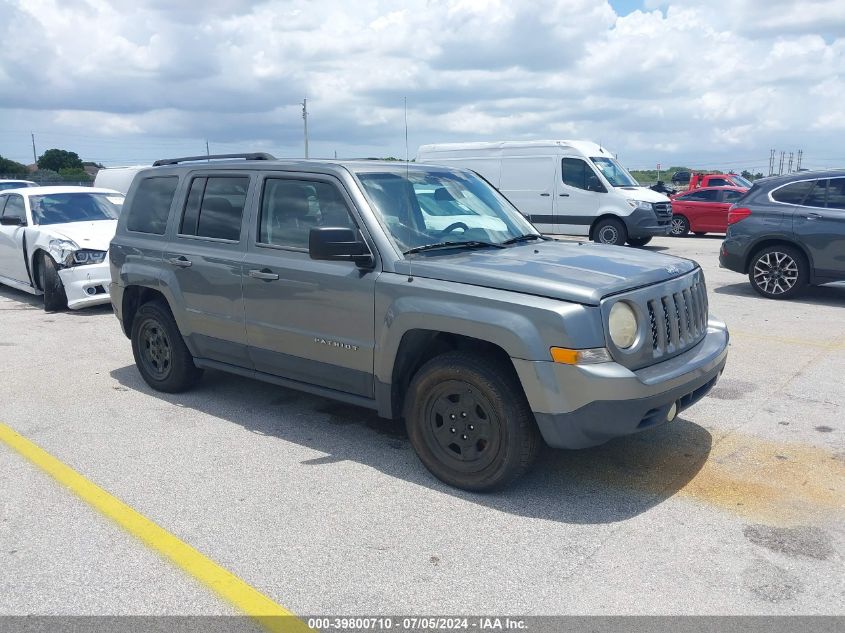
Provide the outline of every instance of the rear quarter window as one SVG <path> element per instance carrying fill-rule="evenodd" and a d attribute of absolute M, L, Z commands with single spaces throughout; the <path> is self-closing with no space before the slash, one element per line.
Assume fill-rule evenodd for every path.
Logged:
<path fill-rule="evenodd" d="M 808 180 L 791 183 L 781 187 L 772 192 L 771 197 L 775 201 L 787 204 L 800 205 L 814 187 L 815 180 Z"/>
<path fill-rule="evenodd" d="M 127 216 L 126 227 L 128 231 L 160 235 L 165 233 L 170 210 L 178 183 L 178 176 L 156 176 L 142 179 L 137 188 L 130 207 L 126 212 Z"/>

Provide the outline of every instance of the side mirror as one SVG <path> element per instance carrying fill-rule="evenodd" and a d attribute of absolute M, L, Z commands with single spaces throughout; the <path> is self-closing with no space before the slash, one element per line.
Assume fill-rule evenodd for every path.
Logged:
<path fill-rule="evenodd" d="M 372 267 L 374 259 L 367 244 L 361 239 L 357 230 L 351 228 L 319 227 L 310 229 L 309 238 L 309 256 L 315 260 L 342 261 L 352 261 L 362 267 Z"/>
<path fill-rule="evenodd" d="M 4 216 L 0 218 L 0 225 L 7 226 L 27 226 L 26 222 L 23 218 L 16 216 Z"/>

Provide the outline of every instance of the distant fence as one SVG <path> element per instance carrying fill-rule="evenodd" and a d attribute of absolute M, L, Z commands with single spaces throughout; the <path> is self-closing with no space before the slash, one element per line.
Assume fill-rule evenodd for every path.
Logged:
<path fill-rule="evenodd" d="M 35 174 L 0 174 L 0 180 L 25 180 L 37 183 L 40 186 L 93 186 L 93 179 L 89 181 L 69 180 L 65 180 L 60 177 L 51 176 L 50 178 L 41 177 Z"/>

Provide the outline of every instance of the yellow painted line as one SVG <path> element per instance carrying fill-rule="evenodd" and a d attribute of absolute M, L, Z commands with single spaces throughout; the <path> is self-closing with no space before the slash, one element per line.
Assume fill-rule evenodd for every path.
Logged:
<path fill-rule="evenodd" d="M 10 447 L 97 510 L 148 546 L 167 558 L 218 595 L 255 620 L 267 630 L 276 633 L 288 633 L 312 630 L 290 612 L 192 547 L 116 498 L 6 425 L 0 423 L 0 441 Z"/>
<path fill-rule="evenodd" d="M 732 337 L 758 340 L 785 344 L 802 346 L 834 351 L 845 350 L 845 343 L 840 339 L 835 339 L 830 342 L 818 341 L 800 338 L 792 338 L 775 336 L 760 334 L 752 332 L 731 330 L 730 332 Z"/>

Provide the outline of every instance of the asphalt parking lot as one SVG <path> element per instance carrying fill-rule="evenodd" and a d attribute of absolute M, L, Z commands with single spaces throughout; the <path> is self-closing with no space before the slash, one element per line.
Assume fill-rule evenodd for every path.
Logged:
<path fill-rule="evenodd" d="M 707 276 L 712 311 L 731 327 L 732 345 L 726 371 L 712 394 L 665 428 L 580 452 L 546 451 L 532 473 L 501 493 L 482 495 L 453 490 L 434 479 L 417 460 L 402 429 L 365 410 L 221 373 L 207 372 L 198 390 L 173 396 L 151 391 L 136 372 L 129 344 L 108 307 L 45 315 L 37 298 L 0 286 L 0 421 L 285 608 L 297 614 L 843 614 L 845 600 L 845 286 L 817 288 L 792 302 L 770 302 L 754 295 L 745 277 L 717 267 L 718 238 L 656 239 L 648 248 L 699 260 Z M 177 566 L 116 525 L 0 441 L 0 615 L 236 614 L 235 609 Z"/>

